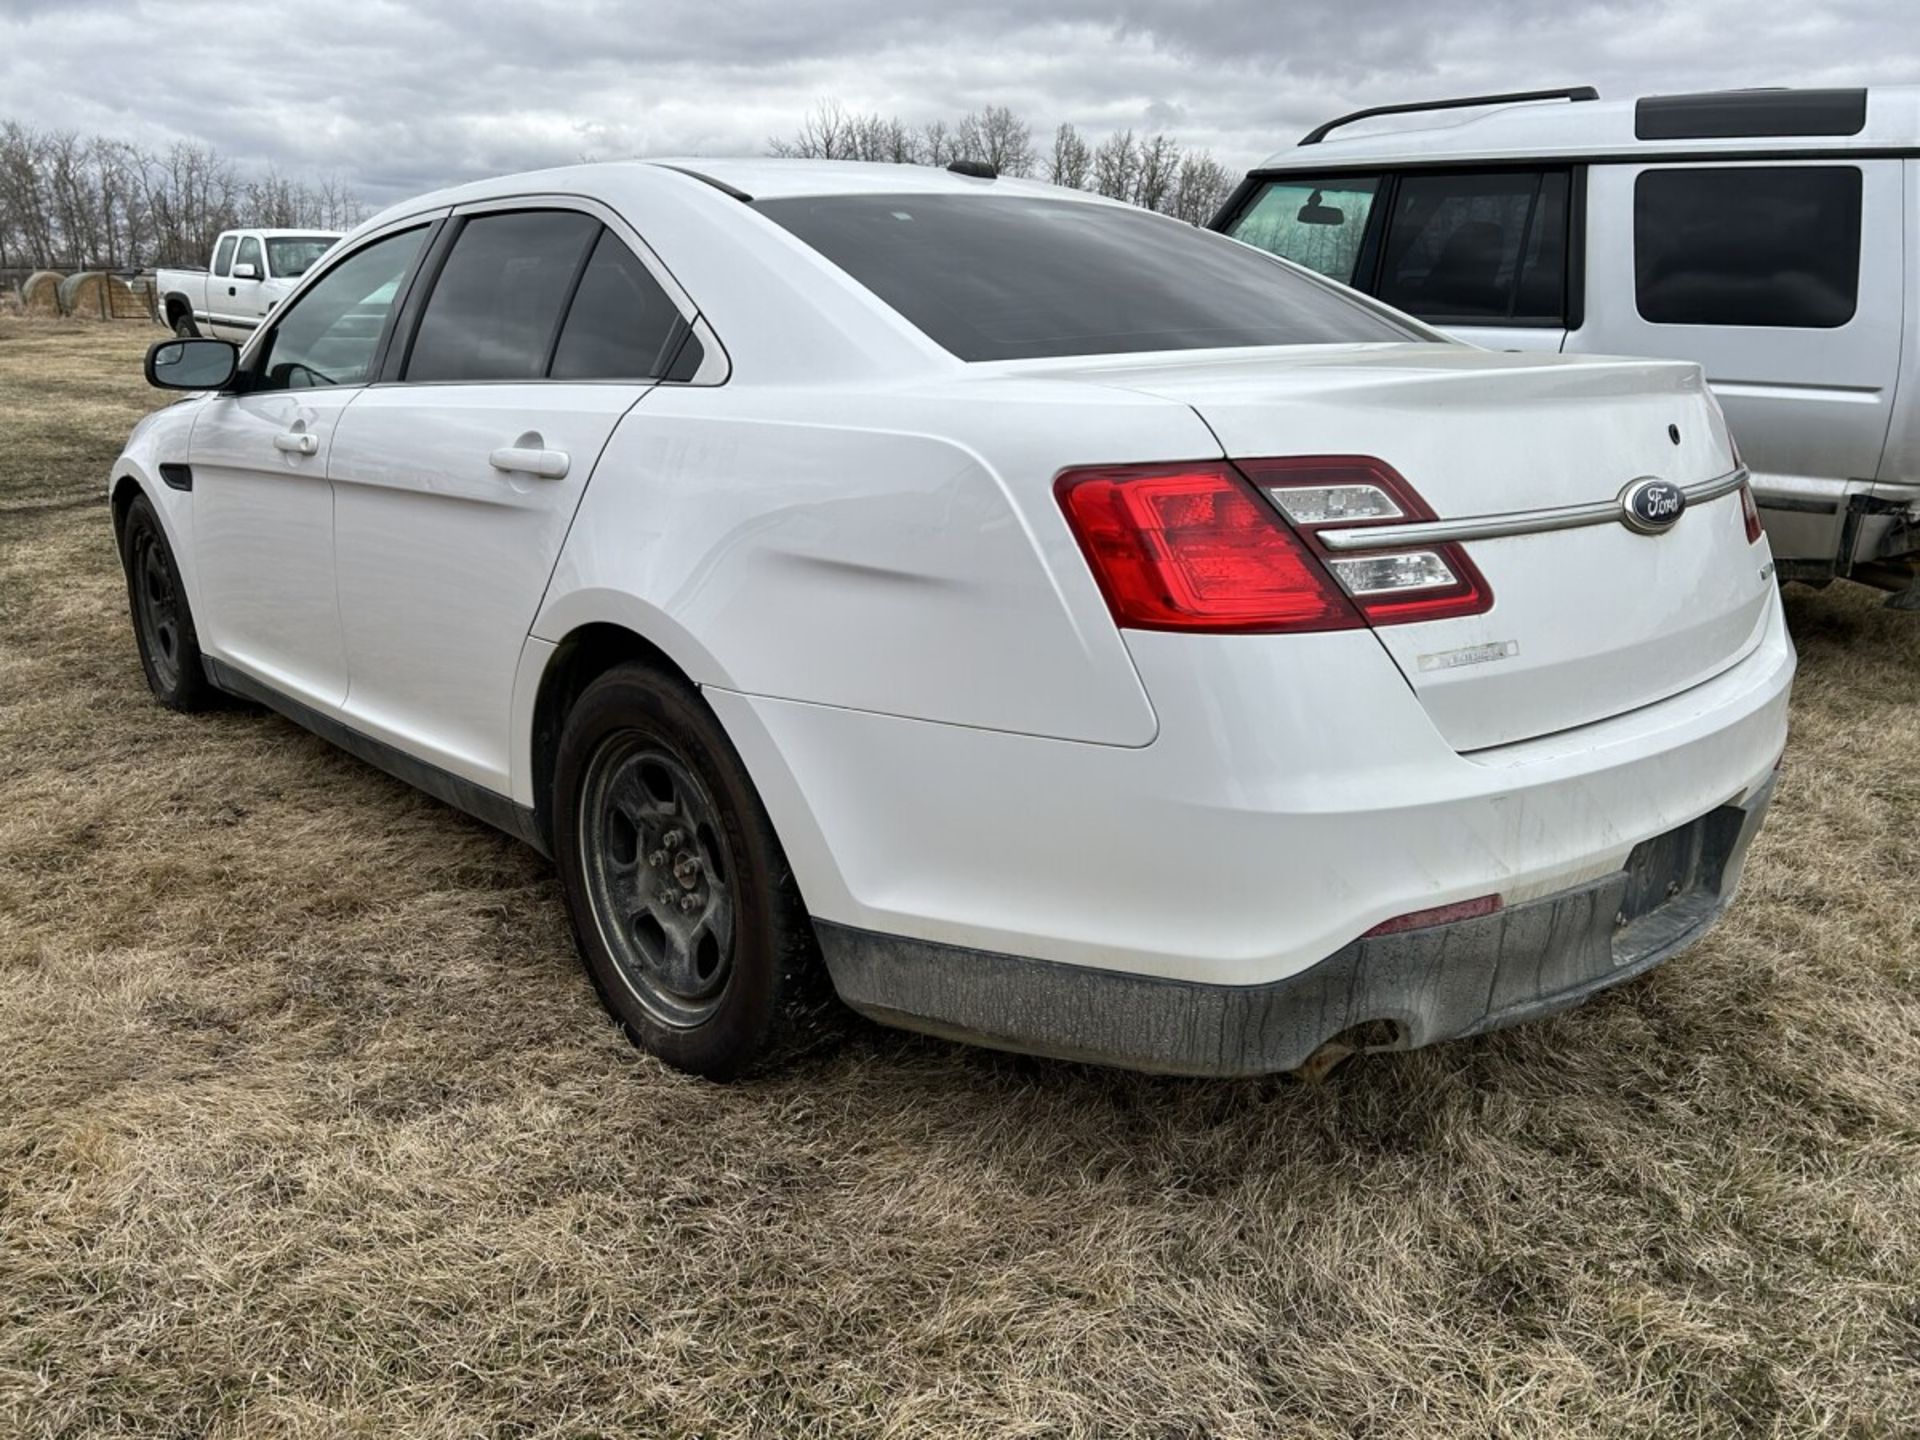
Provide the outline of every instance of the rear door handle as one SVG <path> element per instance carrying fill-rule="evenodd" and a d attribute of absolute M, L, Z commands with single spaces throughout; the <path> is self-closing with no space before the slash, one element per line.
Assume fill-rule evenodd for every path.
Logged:
<path fill-rule="evenodd" d="M 567 475 L 570 465 L 568 453 L 556 450 L 513 447 L 504 447 L 492 451 L 489 457 L 490 463 L 495 469 L 511 473 L 524 473 L 547 479 L 561 479 Z"/>
<path fill-rule="evenodd" d="M 277 434 L 273 438 L 273 444 L 279 451 L 302 455 L 312 455 L 318 452 L 318 437 L 310 433 L 294 432 Z"/>

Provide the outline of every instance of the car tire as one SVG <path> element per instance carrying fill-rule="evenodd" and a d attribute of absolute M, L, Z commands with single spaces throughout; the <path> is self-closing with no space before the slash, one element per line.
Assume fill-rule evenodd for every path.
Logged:
<path fill-rule="evenodd" d="M 777 1064 L 824 1035 L 834 1007 L 805 905 L 774 830 L 738 755 L 697 691 L 677 678 L 638 663 L 605 672 L 585 689 L 566 716 L 553 771 L 552 838 L 575 943 L 603 1001 L 635 1043 L 676 1068 L 716 1080 L 733 1079 Z"/>
<path fill-rule="evenodd" d="M 199 332 L 190 310 L 182 309 L 175 314 L 171 322 L 172 333 L 179 337 L 188 339 L 199 338 Z"/>
<path fill-rule="evenodd" d="M 121 525 L 120 548 L 135 636 L 148 685 L 158 702 L 173 710 L 189 712 L 215 708 L 222 697 L 206 676 L 194 621 L 175 558 L 153 507 L 145 495 L 138 495 L 130 504 Z"/>

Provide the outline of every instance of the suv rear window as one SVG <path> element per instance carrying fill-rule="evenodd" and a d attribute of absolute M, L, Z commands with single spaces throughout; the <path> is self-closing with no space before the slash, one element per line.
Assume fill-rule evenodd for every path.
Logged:
<path fill-rule="evenodd" d="M 1693 166 L 1644 170 L 1635 185 L 1634 234 L 1637 308 L 1642 318 L 1653 324 L 1833 328 L 1849 323 L 1856 310 L 1861 240 L 1862 174 L 1856 166 L 1761 166 L 1709 167 Z"/>
<path fill-rule="evenodd" d="M 758 201 L 755 208 L 835 263 L 939 344 L 964 360 L 978 361 L 1226 347 L 1424 340 L 1424 336 L 1235 242 L 1178 221 L 1123 207 L 1034 197 L 915 194 L 789 198 Z"/>

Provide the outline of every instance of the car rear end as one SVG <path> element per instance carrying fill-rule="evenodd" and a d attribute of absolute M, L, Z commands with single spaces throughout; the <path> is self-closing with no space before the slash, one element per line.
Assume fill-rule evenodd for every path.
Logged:
<path fill-rule="evenodd" d="M 1783 748 L 1793 663 L 1768 552 L 1718 410 L 1693 365 L 1495 355 L 1376 329 L 1377 310 L 1354 305 L 1351 344 L 1320 305 L 1345 294 L 1298 276 L 1316 331 L 1305 344 L 1197 343 L 1235 322 L 1213 318 L 1182 333 L 1152 296 L 1120 320 L 1053 322 L 1052 354 L 1024 351 L 1017 295 L 924 297 L 896 252 L 877 275 L 817 228 L 814 242 L 973 364 L 965 388 L 1096 387 L 1154 397 L 1194 433 L 1190 462 L 1134 464 L 1055 412 L 1058 466 L 1043 475 L 992 434 L 975 436 L 1069 611 L 1117 628 L 1157 720 L 1149 745 L 1094 744 L 811 706 L 741 705 L 735 732 L 781 758 L 820 844 L 790 843 L 838 991 L 855 1007 L 891 1022 L 1020 1049 L 1189 1073 L 1252 1073 L 1297 1067 L 1328 1044 L 1367 1048 L 1424 1044 L 1551 1012 L 1657 964 L 1701 937 L 1732 899 Z M 1007 407 L 1030 458 L 1034 405 Z M 902 204 L 890 218 L 903 227 L 932 213 Z"/>

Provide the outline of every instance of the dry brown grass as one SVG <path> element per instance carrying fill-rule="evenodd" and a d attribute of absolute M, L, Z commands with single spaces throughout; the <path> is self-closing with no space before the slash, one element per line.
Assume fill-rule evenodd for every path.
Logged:
<path fill-rule="evenodd" d="M 180 718 L 149 703 L 135 658 L 100 491 L 121 436 L 151 399 L 136 371 L 150 328 L 0 320 L 0 1428 L 7 1436 L 1252 1435 L 1920 1434 L 1920 623 L 1843 589 L 1791 598 L 1803 664 L 1785 782 L 1738 908 L 1708 944 L 1649 978 L 1551 1023 L 1419 1053 L 1354 1062 L 1327 1085 L 1169 1081 L 996 1055 L 870 1029 L 775 1081 L 719 1089 L 669 1073 L 617 1037 L 568 950 L 551 873 L 535 856 L 259 712 Z"/>

